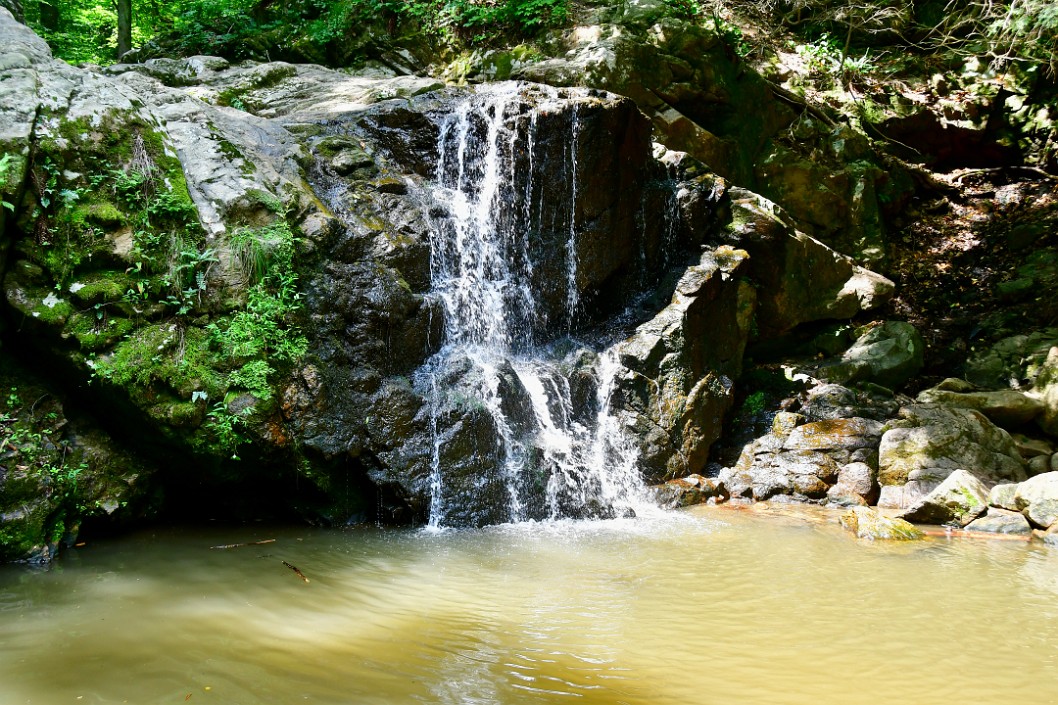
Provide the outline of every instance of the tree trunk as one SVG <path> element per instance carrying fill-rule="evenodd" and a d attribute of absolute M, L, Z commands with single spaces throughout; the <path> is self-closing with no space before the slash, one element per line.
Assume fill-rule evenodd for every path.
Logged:
<path fill-rule="evenodd" d="M 132 49 L 132 5 L 131 0 L 117 0 L 117 59 L 120 61 L 124 55 Z"/>
<path fill-rule="evenodd" d="M 16 21 L 23 23 L 25 22 L 22 4 L 21 0 L 0 0 L 0 6 L 9 10 Z"/>
<path fill-rule="evenodd" d="M 54 32 L 60 30 L 60 13 L 58 0 L 53 0 L 49 2 L 42 1 L 39 6 L 39 11 L 40 23 L 43 28 L 48 31 Z"/>

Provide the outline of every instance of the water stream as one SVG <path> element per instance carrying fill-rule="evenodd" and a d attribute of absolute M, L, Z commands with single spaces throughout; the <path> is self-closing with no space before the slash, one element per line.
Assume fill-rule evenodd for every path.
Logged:
<path fill-rule="evenodd" d="M 893 702 L 935 705 L 958 703 L 1058 703 L 1058 550 L 1026 543 L 934 540 L 910 544 L 857 542 L 837 526 L 834 514 L 818 513 L 816 521 L 787 520 L 773 511 L 702 508 L 655 518 L 528 523 L 459 531 L 327 530 L 260 526 L 156 529 L 70 551 L 46 574 L 11 565 L 0 566 L 0 702 L 9 705 L 220 703 L 231 705 L 286 703 L 346 705 L 582 703 L 640 705 L 842 705 Z M 221 550 L 209 546 L 274 538 L 273 544 Z M 298 567 L 311 582 L 302 582 L 282 561 Z"/>
<path fill-rule="evenodd" d="M 518 83 L 500 83 L 472 94 L 440 118 L 436 168 L 424 198 L 431 200 L 432 295 L 440 300 L 445 314 L 444 346 L 417 374 L 418 389 L 431 400 L 435 452 L 432 461 L 430 527 L 444 526 L 448 519 L 437 417 L 442 408 L 438 378 L 457 360 L 469 361 L 475 371 L 462 378 L 476 380 L 469 392 L 490 413 L 504 455 L 500 472 L 506 492 L 506 521 L 642 511 L 649 507 L 637 468 L 635 444 L 623 440 L 624 429 L 611 412 L 611 394 L 618 364 L 612 351 L 602 350 L 592 371 L 596 383 L 595 410 L 576 408 L 563 367 L 569 364 L 554 352 L 555 330 L 567 333 L 575 325 L 581 300 L 578 285 L 578 135 L 580 124 L 577 105 L 563 106 L 569 113 L 568 140 L 560 165 L 542 163 L 536 154 L 538 115 L 563 108 L 555 88 L 526 114 L 525 98 Z M 511 412 L 512 394 L 504 395 L 503 373 L 513 369 L 516 383 L 531 401 L 531 430 Z M 537 263 L 558 256 L 564 260 L 558 269 L 566 281 L 541 281 Z M 541 252 L 540 232 L 562 235 L 561 252 Z M 560 310 L 541 305 L 541 291 L 555 289 L 565 296 Z M 544 502 L 534 502 L 527 489 L 539 475 L 547 476 Z M 543 513 L 530 508 L 542 503 Z"/>

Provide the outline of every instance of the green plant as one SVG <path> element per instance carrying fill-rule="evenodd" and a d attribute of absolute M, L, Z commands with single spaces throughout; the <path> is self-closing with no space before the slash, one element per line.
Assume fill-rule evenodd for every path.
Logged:
<path fill-rule="evenodd" d="M 712 15 L 713 30 L 725 45 L 736 55 L 740 57 L 745 57 L 749 55 L 751 48 L 749 44 L 745 39 L 741 28 L 733 24 L 722 17 L 718 13 L 714 11 Z"/>
<path fill-rule="evenodd" d="M 238 448 L 248 441 L 242 431 L 245 425 L 245 420 L 243 416 L 230 410 L 225 402 L 221 401 L 215 404 L 207 416 L 204 426 L 216 439 L 219 446 L 230 452 L 232 460 L 239 460 Z"/>
<path fill-rule="evenodd" d="M 766 397 L 765 392 L 759 390 L 747 396 L 742 405 L 740 413 L 744 418 L 752 417 L 761 413 L 764 409 L 766 402 Z"/>
<path fill-rule="evenodd" d="M 805 62 L 809 70 L 824 73 L 839 79 L 864 75 L 873 71 L 877 68 L 874 62 L 870 57 L 869 50 L 864 52 L 863 56 L 853 56 L 848 53 L 848 45 L 827 33 L 823 33 L 819 38 L 812 42 L 796 46 L 796 51 Z"/>
<path fill-rule="evenodd" d="M 0 205 L 12 212 L 15 210 L 15 205 L 3 198 L 4 191 L 6 190 L 12 169 L 14 160 L 13 155 L 6 153 L 0 156 Z"/>
<path fill-rule="evenodd" d="M 669 6 L 675 16 L 687 19 L 699 19 L 705 16 L 705 9 L 699 0 L 664 0 L 665 4 Z"/>

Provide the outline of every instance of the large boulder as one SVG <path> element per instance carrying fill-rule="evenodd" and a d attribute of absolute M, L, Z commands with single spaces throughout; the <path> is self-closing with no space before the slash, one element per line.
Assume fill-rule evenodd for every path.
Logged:
<path fill-rule="evenodd" d="M 895 287 L 891 281 L 856 264 L 849 258 L 836 252 L 821 242 L 797 230 L 789 217 L 775 204 L 762 197 L 742 189 L 731 189 L 731 218 L 724 230 L 724 237 L 750 255 L 747 272 L 759 286 L 757 324 L 761 335 L 765 338 L 779 334 L 805 322 L 848 318 L 860 311 L 872 310 L 883 305 L 892 297 Z"/>
<path fill-rule="evenodd" d="M 889 321 L 872 328 L 857 339 L 853 346 L 846 351 L 839 362 L 819 371 L 820 376 L 830 381 L 845 385 L 857 382 L 872 382 L 891 389 L 898 389 L 922 369 L 925 344 L 921 336 L 911 324 L 898 321 Z"/>
<path fill-rule="evenodd" d="M 1058 522 L 1058 472 L 1048 472 L 1029 479 L 1019 484 L 1015 494 L 1015 505 L 1035 526 L 1046 529 Z"/>
<path fill-rule="evenodd" d="M 989 484 L 1024 480 L 1025 474 L 1024 463 L 1011 436 L 1005 431 L 997 427 L 978 411 L 934 405 L 911 404 L 900 410 L 901 419 L 893 422 L 881 438 L 879 449 L 879 480 L 882 485 L 902 485 L 909 481 L 941 482 L 956 469 L 964 468 Z"/>
<path fill-rule="evenodd" d="M 687 269 L 677 284 L 670 304 L 616 347 L 620 363 L 627 370 L 618 377 L 618 406 L 633 415 L 645 475 L 660 478 L 699 472 L 708 460 L 709 449 L 719 436 L 725 414 L 733 400 L 733 379 L 741 372 L 741 357 L 751 328 L 755 301 L 754 288 L 741 278 L 747 253 L 724 246 L 703 254 L 698 264 Z"/>
<path fill-rule="evenodd" d="M 954 523 L 964 527 L 985 512 L 988 506 L 988 488 L 974 475 L 962 469 L 956 469 L 935 488 L 901 513 L 900 517 L 913 523 L 942 524 Z"/>
<path fill-rule="evenodd" d="M 815 421 L 861 418 L 883 422 L 896 416 L 900 408 L 900 403 L 890 395 L 883 394 L 873 389 L 851 389 L 838 384 L 828 383 L 815 386 L 808 391 L 807 398 L 802 405 L 801 413 L 810 420 Z"/>

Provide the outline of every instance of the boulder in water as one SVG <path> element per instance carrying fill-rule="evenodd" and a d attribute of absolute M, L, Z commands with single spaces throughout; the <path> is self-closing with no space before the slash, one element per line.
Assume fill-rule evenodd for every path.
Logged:
<path fill-rule="evenodd" d="M 1058 522 L 1058 472 L 1048 472 L 1031 478 L 1019 484 L 1015 494 L 1015 505 L 1035 526 L 1046 529 Z"/>
<path fill-rule="evenodd" d="M 729 498 L 729 494 L 721 481 L 714 478 L 707 478 L 695 474 L 682 478 L 674 479 L 654 488 L 655 498 L 659 505 L 666 508 L 679 508 L 708 502 L 715 503 L 720 503 L 725 501 Z"/>
<path fill-rule="evenodd" d="M 985 516 L 976 519 L 964 527 L 968 531 L 974 531 L 1003 534 L 1031 535 L 1032 527 L 1022 513 L 993 507 L 989 507 Z"/>
<path fill-rule="evenodd" d="M 987 510 L 988 503 L 988 490 L 978 478 L 963 469 L 956 469 L 934 489 L 900 514 L 901 518 L 914 523 L 941 524 L 953 523 L 964 527 Z"/>
<path fill-rule="evenodd" d="M 922 531 L 903 519 L 887 517 L 874 508 L 857 506 L 849 509 L 841 515 L 840 520 L 842 527 L 856 535 L 858 538 L 872 540 L 895 540 L 899 541 L 921 539 L 924 535 Z"/>

